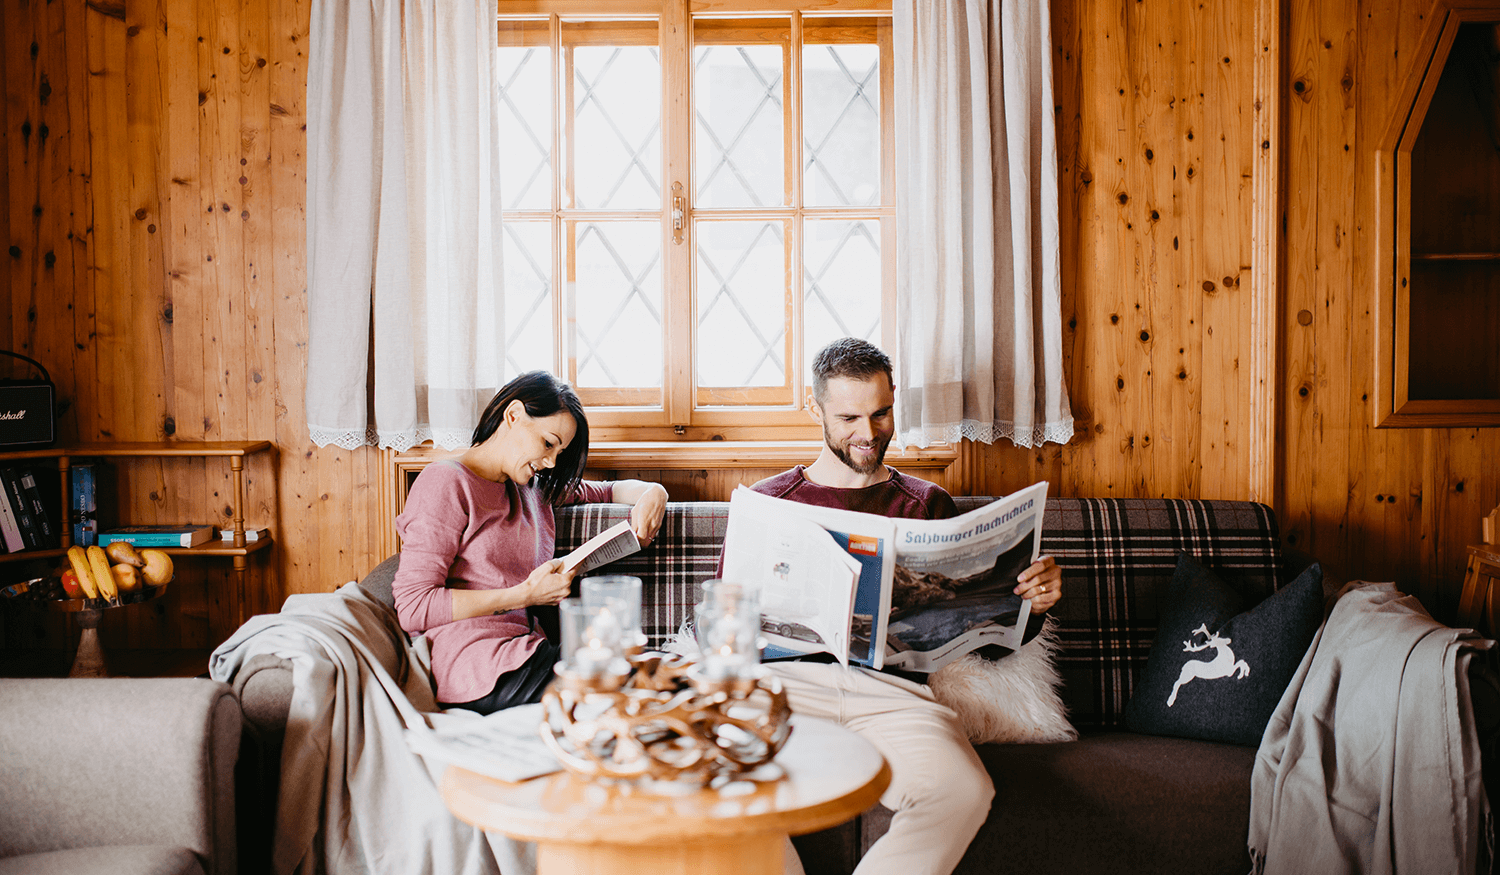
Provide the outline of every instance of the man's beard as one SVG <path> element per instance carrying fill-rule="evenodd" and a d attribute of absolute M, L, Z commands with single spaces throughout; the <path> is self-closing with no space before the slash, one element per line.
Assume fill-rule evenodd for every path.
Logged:
<path fill-rule="evenodd" d="M 848 443 L 840 444 L 835 444 L 831 438 L 825 425 L 823 429 L 824 433 L 825 443 L 838 459 L 851 469 L 860 474 L 866 475 L 874 473 L 882 468 L 885 455 L 893 436 L 886 436 L 875 443 L 876 452 L 873 458 L 866 464 L 857 463 L 848 449 Z"/>

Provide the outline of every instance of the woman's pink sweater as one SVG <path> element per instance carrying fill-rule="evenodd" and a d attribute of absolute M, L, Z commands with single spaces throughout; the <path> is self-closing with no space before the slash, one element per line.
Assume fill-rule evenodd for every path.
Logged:
<path fill-rule="evenodd" d="M 451 588 L 476 589 L 508 588 L 524 581 L 533 570 L 552 558 L 555 547 L 555 524 L 552 509 L 534 487 L 485 480 L 457 461 L 443 460 L 427 466 L 411 486 L 403 512 L 394 521 L 402 543 L 398 570 L 393 581 L 393 594 L 401 626 L 409 632 L 425 634 L 430 643 L 439 703 L 465 703 L 489 694 L 500 675 L 525 663 L 545 636 L 530 626 L 525 609 L 453 621 Z M 583 482 L 568 503 L 612 501 L 612 482 Z"/>

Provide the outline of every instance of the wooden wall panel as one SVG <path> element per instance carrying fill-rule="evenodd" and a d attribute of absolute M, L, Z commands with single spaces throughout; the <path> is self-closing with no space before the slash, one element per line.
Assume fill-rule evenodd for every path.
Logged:
<path fill-rule="evenodd" d="M 247 611 L 275 611 L 288 594 L 329 590 L 380 561 L 385 465 L 380 451 L 312 447 L 305 425 L 305 94 L 309 1 L 124 0 L 119 2 L 0 0 L 5 139 L 2 224 L 8 241 L 0 324 L 14 349 L 41 357 L 53 371 L 66 407 L 60 426 L 65 439 L 273 439 L 279 452 L 251 460 L 247 474 L 248 524 L 272 526 L 278 544 L 252 561 Z M 1177 0 L 1054 0 L 1051 13 L 1060 177 L 1065 352 L 1078 434 L 1066 447 L 963 446 L 955 465 L 933 478 L 959 493 L 996 494 L 1047 478 L 1055 495 L 1249 497 L 1252 412 L 1264 399 L 1252 382 L 1251 257 L 1257 0 L 1196 4 Z M 1287 540 L 1344 576 L 1391 577 L 1441 607 L 1475 532 L 1477 513 L 1500 502 L 1495 429 L 1378 431 L 1368 427 L 1372 348 L 1369 309 L 1372 149 L 1429 9 L 1417 0 L 1262 0 L 1283 3 L 1285 234 L 1281 245 L 1280 428 L 1275 460 Z M 109 644 L 209 647 L 232 632 L 237 605 L 228 563 L 194 562 L 159 607 L 106 629 Z M 227 522 L 227 471 L 210 462 L 123 463 L 120 518 L 143 523 L 187 514 Z M 769 470 L 607 472 L 664 479 L 676 499 L 718 499 Z M 67 636 L 55 619 L 41 638 Z"/>
<path fill-rule="evenodd" d="M 1479 541 L 1479 517 L 1500 502 L 1500 429 L 1374 429 L 1370 407 L 1374 388 L 1373 291 L 1375 248 L 1374 152 L 1391 121 L 1434 9 L 1431 0 L 1312 2 L 1292 0 L 1287 17 L 1287 129 L 1284 341 L 1285 416 L 1282 520 L 1287 541 L 1315 557 L 1343 579 L 1393 580 L 1444 619 L 1452 616 L 1464 567 L 1466 545 Z"/>

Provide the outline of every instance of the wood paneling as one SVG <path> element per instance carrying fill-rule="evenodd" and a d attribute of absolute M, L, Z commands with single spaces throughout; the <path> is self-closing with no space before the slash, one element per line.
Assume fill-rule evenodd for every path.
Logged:
<path fill-rule="evenodd" d="M 957 463 L 933 478 L 959 493 L 1001 493 L 1044 478 L 1062 495 L 1247 498 L 1261 491 L 1257 452 L 1269 460 L 1287 540 L 1343 577 L 1394 579 L 1440 611 L 1450 608 L 1479 513 L 1500 502 L 1500 433 L 1493 429 L 1372 429 L 1371 255 L 1373 150 L 1429 9 L 1416 0 L 1285 0 L 1271 11 L 1253 0 L 1200 4 L 1171 0 L 1053 0 L 1052 11 L 1062 214 L 1065 352 L 1079 433 L 1067 447 L 963 446 Z M 278 542 L 251 562 L 249 612 L 276 611 L 287 594 L 330 590 L 383 559 L 378 521 L 390 488 L 380 451 L 312 447 L 305 426 L 305 95 L 309 0 L 219 3 L 202 0 L 0 0 L 5 138 L 2 224 L 8 239 L 0 322 L 13 347 L 51 367 L 65 405 L 59 428 L 66 439 L 273 439 L 280 452 L 248 464 L 248 525 L 273 527 Z M 212 647 L 233 630 L 229 563 L 185 563 L 179 583 L 153 615 L 107 624 L 107 646 Z M 224 523 L 227 479 L 217 465 L 168 460 L 121 466 L 119 515 L 136 523 L 192 517 Z M 771 470 L 672 470 L 597 473 L 661 478 L 679 499 L 720 498 Z M 64 640 L 68 632 L 57 617 L 7 622 L 7 646 Z M 1257 23 L 1281 21 L 1280 66 L 1257 71 Z M 1285 107 L 1281 137 L 1262 157 L 1256 104 Z M 1271 228 L 1283 236 L 1262 248 L 1280 262 L 1279 275 L 1254 277 L 1252 235 Z M 1280 168 L 1284 215 L 1256 213 L 1255 192 L 1277 192 L 1265 171 Z M 1254 384 L 1255 360 L 1276 353 L 1276 386 Z M 1279 95 L 1256 91 L 1280 80 Z"/>
<path fill-rule="evenodd" d="M 1287 23 L 1287 116 L 1285 302 L 1282 324 L 1285 338 L 1284 504 L 1281 516 L 1287 541 L 1322 561 L 1328 569 L 1346 579 L 1394 580 L 1442 618 L 1452 617 L 1464 568 L 1465 545 L 1479 541 L 1479 517 L 1500 502 L 1500 429 L 1423 428 L 1373 429 L 1376 244 L 1375 152 L 1391 124 L 1434 11 L 1431 0 L 1312 2 L 1291 2 Z"/>

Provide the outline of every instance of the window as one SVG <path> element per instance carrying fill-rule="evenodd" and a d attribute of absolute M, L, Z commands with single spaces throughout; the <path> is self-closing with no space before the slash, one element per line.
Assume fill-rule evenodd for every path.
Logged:
<path fill-rule="evenodd" d="M 817 12 L 733 14 L 690 16 L 683 0 L 628 8 L 608 21 L 571 11 L 596 11 L 600 4 L 525 4 L 548 14 L 510 15 L 502 2 L 499 25 L 500 179 L 504 210 L 506 375 L 543 367 L 565 376 L 581 392 L 597 437 L 793 438 L 816 434 L 803 408 L 812 354 L 830 339 L 853 334 L 892 349 L 888 317 L 894 302 L 892 172 L 890 12 L 840 10 L 838 4 L 819 4 Z"/>

